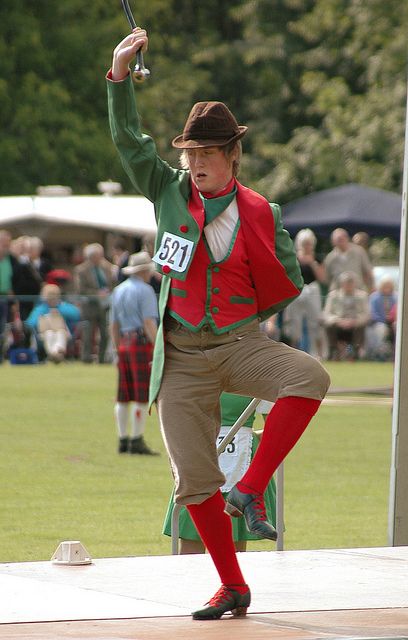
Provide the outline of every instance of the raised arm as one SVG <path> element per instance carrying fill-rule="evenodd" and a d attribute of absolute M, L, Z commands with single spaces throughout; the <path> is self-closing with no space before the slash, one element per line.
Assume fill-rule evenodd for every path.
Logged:
<path fill-rule="evenodd" d="M 153 202 L 157 200 L 167 184 L 178 177 L 179 172 L 171 167 L 158 156 L 155 143 L 152 138 L 142 132 L 139 115 L 137 110 L 135 92 L 129 71 L 129 65 L 139 48 L 147 49 L 148 38 L 145 30 L 138 28 L 124 38 L 114 49 L 111 69 L 107 75 L 107 80 L 109 119 L 113 141 L 117 148 L 125 170 L 137 191 Z"/>

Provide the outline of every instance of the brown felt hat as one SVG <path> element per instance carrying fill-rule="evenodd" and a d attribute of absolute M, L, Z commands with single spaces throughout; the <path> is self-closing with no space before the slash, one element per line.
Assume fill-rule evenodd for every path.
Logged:
<path fill-rule="evenodd" d="M 247 131 L 247 127 L 238 125 L 234 116 L 224 103 L 215 101 L 209 102 L 199 102 L 194 105 L 188 117 L 182 134 L 173 139 L 172 143 L 173 147 L 184 149 L 203 148 L 217 146 L 224 146 L 243 137 Z"/>

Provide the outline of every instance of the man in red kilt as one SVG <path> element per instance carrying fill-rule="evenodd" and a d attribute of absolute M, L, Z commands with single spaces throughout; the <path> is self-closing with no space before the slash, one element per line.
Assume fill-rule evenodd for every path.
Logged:
<path fill-rule="evenodd" d="M 146 251 L 130 255 L 128 266 L 124 267 L 123 271 L 129 278 L 116 287 L 112 295 L 111 310 L 111 333 L 113 345 L 117 352 L 119 373 L 117 399 L 114 412 L 119 438 L 119 453 L 129 452 L 135 454 L 156 455 L 146 444 L 143 437 L 147 417 L 150 374 L 153 351 L 157 330 L 158 313 L 156 296 L 152 287 L 148 284 L 154 264 Z M 128 435 L 128 425 L 129 417 L 131 430 L 130 439 Z"/>

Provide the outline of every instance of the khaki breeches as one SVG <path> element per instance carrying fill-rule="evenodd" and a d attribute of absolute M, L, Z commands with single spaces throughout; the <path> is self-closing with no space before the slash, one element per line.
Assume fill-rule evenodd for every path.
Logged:
<path fill-rule="evenodd" d="M 274 342 L 259 330 L 259 324 L 257 320 L 217 336 L 206 326 L 198 332 L 193 332 L 171 319 L 165 331 L 165 362 L 162 382 L 157 401 L 158 411 L 163 438 L 170 459 L 175 482 L 175 501 L 180 504 L 198 504 L 214 494 L 224 483 L 224 477 L 219 468 L 216 450 L 216 439 L 220 426 L 220 413 L 219 398 L 223 391 L 275 401 L 286 396 L 296 396 L 323 400 L 330 383 L 329 375 L 317 360 L 305 353 L 278 342 Z"/>

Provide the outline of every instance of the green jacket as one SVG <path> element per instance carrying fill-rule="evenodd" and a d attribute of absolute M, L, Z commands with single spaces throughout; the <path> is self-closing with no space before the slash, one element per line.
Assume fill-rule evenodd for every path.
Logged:
<path fill-rule="evenodd" d="M 182 235 L 196 246 L 202 230 L 190 213 L 187 205 L 190 194 L 190 175 L 188 171 L 174 169 L 158 156 L 155 144 L 151 137 L 141 131 L 140 120 L 136 106 L 135 90 L 130 75 L 121 82 L 107 81 L 110 126 L 113 140 L 119 152 L 122 163 L 136 190 L 154 203 L 156 219 L 158 227 L 156 242 L 156 247 L 160 246 L 162 235 L 166 232 L 177 233 L 182 225 L 189 230 Z M 280 207 L 276 205 L 271 205 L 272 214 L 271 221 L 275 238 L 273 259 L 282 267 L 286 279 L 290 285 L 277 303 L 263 309 L 259 320 L 269 317 L 285 306 L 300 293 L 303 282 L 291 239 L 282 226 Z M 164 352 L 163 321 L 172 278 L 183 280 L 187 277 L 189 266 L 194 256 L 193 250 L 186 268 L 183 272 L 172 271 L 166 273 L 158 266 L 163 275 L 159 304 L 160 324 L 156 341 L 150 385 L 150 402 L 154 401 L 159 391 L 164 363 Z M 247 225 L 248 233 L 262 235 L 263 220 L 255 221 Z"/>

